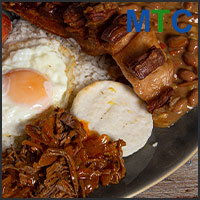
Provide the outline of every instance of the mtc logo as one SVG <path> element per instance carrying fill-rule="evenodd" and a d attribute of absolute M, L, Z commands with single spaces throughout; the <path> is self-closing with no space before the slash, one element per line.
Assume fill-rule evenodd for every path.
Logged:
<path fill-rule="evenodd" d="M 145 19 L 145 32 L 149 32 L 150 28 L 150 11 L 148 10 L 142 10 L 141 16 L 138 23 L 136 16 L 136 15 L 134 10 L 127 10 L 127 32 L 131 32 L 132 30 L 132 19 L 134 24 L 136 32 L 141 32 L 142 25 Z M 177 23 L 177 19 L 178 15 L 183 14 L 187 15 L 189 17 L 193 15 L 187 10 L 183 9 L 180 10 L 178 10 L 173 14 L 172 19 L 172 25 L 175 30 L 180 33 L 185 33 L 189 31 L 192 27 L 192 25 L 188 24 L 185 29 L 184 27 L 183 29 L 178 27 Z M 170 13 L 170 10 L 159 9 L 157 10 L 152 10 L 151 13 L 156 14 L 158 14 L 158 32 L 163 32 L 163 15 L 166 14 Z"/>

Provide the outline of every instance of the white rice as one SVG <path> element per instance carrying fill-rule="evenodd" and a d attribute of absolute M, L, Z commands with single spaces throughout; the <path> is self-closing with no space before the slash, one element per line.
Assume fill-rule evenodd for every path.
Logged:
<path fill-rule="evenodd" d="M 74 83 L 73 96 L 84 87 L 95 81 L 100 80 L 104 80 L 111 79 L 107 72 L 107 68 L 111 65 L 111 59 L 106 56 L 90 56 L 84 53 L 81 49 L 77 42 L 73 38 L 66 39 L 56 36 L 52 34 L 48 33 L 24 20 L 20 19 L 13 22 L 13 30 L 3 45 L 2 50 L 2 57 L 4 57 L 7 47 L 12 44 L 17 42 L 40 38 L 52 37 L 60 41 L 64 47 L 67 47 L 71 54 L 74 56 L 76 64 L 74 67 L 74 76 L 75 78 Z M 20 138 L 14 138 L 14 136 L 9 137 L 2 137 L 2 146 L 3 152 L 7 148 L 11 146 L 11 145 L 16 146 L 16 141 L 19 141 Z"/>

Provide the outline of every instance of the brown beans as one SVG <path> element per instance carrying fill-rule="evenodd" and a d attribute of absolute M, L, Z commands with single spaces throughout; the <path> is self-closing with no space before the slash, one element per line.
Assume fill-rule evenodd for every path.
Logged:
<path fill-rule="evenodd" d="M 197 79 L 191 82 L 186 82 L 178 84 L 178 87 L 186 87 L 190 90 L 191 90 L 197 87 L 198 85 L 198 80 Z"/>
<path fill-rule="evenodd" d="M 197 14 L 198 14 L 198 2 L 193 2 L 193 12 Z"/>
<path fill-rule="evenodd" d="M 186 64 L 190 66 L 197 67 L 198 65 L 198 56 L 196 56 L 190 52 L 189 53 L 188 51 L 183 54 L 183 59 Z"/>
<path fill-rule="evenodd" d="M 167 41 L 168 47 L 173 48 L 177 48 L 184 47 L 188 44 L 188 40 L 187 37 L 181 36 L 172 36 L 174 37 L 170 37 Z"/>
<path fill-rule="evenodd" d="M 178 96 L 176 97 L 174 97 L 170 99 L 169 104 L 169 108 L 173 109 L 175 104 L 179 101 L 180 97 Z"/>
<path fill-rule="evenodd" d="M 190 52 L 194 52 L 198 47 L 198 41 L 193 39 L 192 38 L 189 42 L 188 47 L 187 45 L 187 50 Z"/>
<path fill-rule="evenodd" d="M 193 13 L 198 13 L 198 2 L 184 2 L 184 4 L 183 4 L 185 9 L 186 9 L 192 12 Z"/>
<path fill-rule="evenodd" d="M 189 16 L 189 21 L 188 19 L 189 23 L 193 24 L 197 24 L 198 26 L 198 15 L 197 14 L 193 14 L 190 18 Z"/>
<path fill-rule="evenodd" d="M 178 59 L 174 60 L 173 59 L 174 65 L 175 67 L 179 66 L 183 64 L 183 61 L 179 59 L 177 60 Z"/>
<path fill-rule="evenodd" d="M 193 2 L 184 2 L 184 5 L 185 9 L 191 10 L 193 7 Z"/>
<path fill-rule="evenodd" d="M 178 27 L 182 29 L 186 28 L 188 24 L 184 22 L 180 22 L 179 24 L 178 22 Z"/>
<path fill-rule="evenodd" d="M 178 50 L 173 50 L 168 53 L 172 56 L 176 56 L 176 55 L 181 53 L 183 50 L 181 49 L 176 49 Z"/>
<path fill-rule="evenodd" d="M 197 105 L 198 103 L 198 89 L 196 88 L 192 90 L 188 97 L 188 105 L 191 107 L 193 107 Z"/>
<path fill-rule="evenodd" d="M 185 113 L 187 110 L 187 99 L 185 98 L 181 98 L 181 99 L 177 101 L 177 102 L 174 106 L 173 110 L 172 111 L 180 114 L 181 113 Z"/>
<path fill-rule="evenodd" d="M 192 25 L 198 24 L 198 15 L 194 14 L 191 15 L 193 16 L 188 17 L 185 15 L 179 15 L 178 19 L 177 20 L 179 25 L 182 26 L 184 26 L 187 25 L 183 23 L 187 23 L 187 24 L 190 23 Z M 181 24 L 182 23 L 184 24 Z"/>
<path fill-rule="evenodd" d="M 198 38 L 196 37 L 191 37 L 194 36 L 196 35 L 197 37 L 198 33 L 197 35 L 198 31 L 198 27 L 194 25 L 193 25 L 189 31 L 186 33 L 189 34 L 191 33 L 190 37 L 194 38 Z M 189 23 L 181 22 L 179 24 L 178 22 L 178 27 L 182 29 L 186 28 L 188 24 Z"/>
<path fill-rule="evenodd" d="M 195 73 L 189 70 L 182 69 L 178 71 L 178 75 L 179 77 L 180 78 L 185 81 L 190 82 L 188 81 L 193 81 L 196 77 Z"/>

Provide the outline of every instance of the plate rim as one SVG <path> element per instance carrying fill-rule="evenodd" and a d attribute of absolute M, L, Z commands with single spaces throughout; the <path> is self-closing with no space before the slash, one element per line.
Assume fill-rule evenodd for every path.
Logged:
<path fill-rule="evenodd" d="M 172 174 L 181 167 L 189 160 L 198 152 L 198 145 L 196 145 L 191 153 L 179 163 L 173 167 L 171 167 L 173 168 L 164 175 L 160 177 L 156 180 L 152 182 L 151 182 L 144 187 L 143 187 L 135 192 L 129 194 L 123 197 L 124 198 L 130 198 L 134 197 L 139 194 L 143 192 L 152 187 L 166 178 Z"/>

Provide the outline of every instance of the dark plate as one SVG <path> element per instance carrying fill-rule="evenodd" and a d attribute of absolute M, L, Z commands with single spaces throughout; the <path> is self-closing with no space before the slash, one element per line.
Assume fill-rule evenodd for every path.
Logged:
<path fill-rule="evenodd" d="M 123 197 L 132 197 L 140 193 L 154 185 L 162 180 L 168 176 L 184 164 L 188 160 L 197 152 L 198 144 L 198 109 L 197 107 L 185 115 L 177 122 L 172 127 L 168 128 L 154 128 L 152 134 L 147 143 L 141 150 L 134 154 L 126 158 L 125 157 L 126 176 L 119 184 L 115 185 L 110 185 L 106 187 L 101 186 L 97 189 L 92 192 L 88 197 L 96 198 Z M 19 17 L 12 13 L 2 10 L 7 13 L 12 20 Z M 152 143 L 158 142 L 157 147 L 153 148 Z"/>
<path fill-rule="evenodd" d="M 126 172 L 126 176 L 120 183 L 116 185 L 112 185 L 105 187 L 100 187 L 93 192 L 91 194 L 89 197 L 97 198 L 122 197 L 132 197 L 149 188 L 162 180 L 168 176 L 184 164 L 188 160 L 192 157 L 197 150 L 198 144 L 198 108 L 195 108 L 184 116 L 170 128 L 154 128 L 152 135 L 145 146 L 141 150 L 125 159 Z M 158 143 L 157 147 L 153 147 L 152 145 L 156 140 Z"/>

